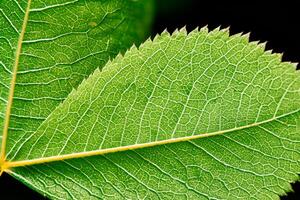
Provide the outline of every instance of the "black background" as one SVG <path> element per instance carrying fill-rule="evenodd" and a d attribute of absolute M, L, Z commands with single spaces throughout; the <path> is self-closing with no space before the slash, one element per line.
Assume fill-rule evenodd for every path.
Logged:
<path fill-rule="evenodd" d="M 232 34 L 242 32 L 246 33 L 251 32 L 250 39 L 252 40 L 267 41 L 267 49 L 272 49 L 278 53 L 284 53 L 283 60 L 285 61 L 300 62 L 299 54 L 300 50 L 300 22 L 299 12 L 295 9 L 299 8 L 296 0 L 292 1 L 275 1 L 267 3 L 266 1 L 261 0 L 261 4 L 254 1 L 240 1 L 239 3 L 227 1 L 219 1 L 207 0 L 203 1 L 197 0 L 157 0 L 157 6 L 158 8 L 153 28 L 152 36 L 163 31 L 166 27 L 171 32 L 186 25 L 189 31 L 197 27 L 201 27 L 207 25 L 211 29 L 220 26 L 224 28 L 229 27 Z M 12 178 L 4 173 L 0 178 L 0 190 L 1 200 L 10 199 L 43 199 L 43 197 Z M 290 193 L 281 199 L 285 200 L 300 199 L 296 197 L 300 194 L 300 182 L 293 184 L 294 193 Z"/>

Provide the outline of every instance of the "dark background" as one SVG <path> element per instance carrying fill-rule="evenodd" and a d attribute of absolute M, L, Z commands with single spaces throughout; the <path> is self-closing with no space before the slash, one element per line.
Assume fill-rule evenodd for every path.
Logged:
<path fill-rule="evenodd" d="M 224 28 L 229 27 L 232 34 L 242 32 L 246 33 L 251 32 L 250 39 L 252 40 L 267 41 L 267 49 L 272 49 L 278 53 L 284 53 L 283 60 L 286 61 L 299 62 L 300 58 L 299 54 L 300 50 L 300 20 L 299 13 L 296 9 L 298 8 L 296 0 L 292 1 L 287 0 L 268 3 L 262 0 L 258 3 L 254 1 L 242 1 L 235 3 L 228 1 L 221 1 L 207 0 L 203 1 L 197 0 L 157 0 L 157 6 L 158 8 L 154 25 L 152 36 L 163 31 L 166 27 L 171 32 L 186 25 L 189 31 L 197 27 L 201 27 L 207 25 L 211 29 L 220 26 Z M 4 173 L 0 178 L 0 190 L 1 200 L 10 199 L 24 199 L 39 200 L 44 198 L 38 194 Z M 296 200 L 300 193 L 300 183 L 298 182 L 292 185 L 295 192 L 281 198 L 283 200 Z M 262 2 L 266 4 L 264 6 Z"/>

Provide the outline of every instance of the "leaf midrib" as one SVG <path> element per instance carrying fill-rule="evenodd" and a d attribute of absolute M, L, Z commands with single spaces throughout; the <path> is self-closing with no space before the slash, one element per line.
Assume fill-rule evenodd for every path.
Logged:
<path fill-rule="evenodd" d="M 2 165 L 3 170 L 9 172 L 11 168 L 15 167 L 19 167 L 33 165 L 46 163 L 65 160 L 70 159 L 80 158 L 106 154 L 119 152 L 123 151 L 134 150 L 149 147 L 153 147 L 155 146 L 168 144 L 188 141 L 196 139 L 214 136 L 246 129 L 259 126 L 279 119 L 300 112 L 300 109 L 298 109 L 288 113 L 259 122 L 257 122 L 247 125 L 233 128 L 224 130 L 201 134 L 190 136 L 176 138 L 146 143 L 123 146 L 110 148 L 83 152 L 73 153 L 62 155 L 31 159 L 26 160 L 14 161 L 7 161 Z"/>
<path fill-rule="evenodd" d="M 26 29 L 29 16 L 30 8 L 31 4 L 31 0 L 28 0 L 23 22 L 21 32 L 18 40 L 17 47 L 15 55 L 15 61 L 13 67 L 12 77 L 10 86 L 9 93 L 6 110 L 5 114 L 3 131 L 2 136 L 1 148 L 0 159 L 0 163 L 5 163 L 6 155 L 6 146 L 8 134 L 9 125 L 11 113 L 12 106 L 13 102 L 14 92 L 16 81 L 17 74 L 19 63 L 22 47 L 23 42 Z"/>

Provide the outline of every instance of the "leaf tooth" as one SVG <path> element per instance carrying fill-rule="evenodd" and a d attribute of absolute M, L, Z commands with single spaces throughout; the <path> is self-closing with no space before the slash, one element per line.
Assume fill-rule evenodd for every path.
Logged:
<path fill-rule="evenodd" d="M 248 44 L 252 45 L 259 46 L 260 42 L 259 40 L 254 40 L 256 41 L 252 41 Z"/>
<path fill-rule="evenodd" d="M 111 68 L 109 67 L 111 67 L 114 60 L 115 59 L 112 59 L 108 60 L 108 61 L 102 69 L 102 73 L 103 72 L 107 70 Z M 82 84 L 82 83 L 81 82 L 81 84 Z"/>
<path fill-rule="evenodd" d="M 198 26 L 197 27 L 193 29 L 193 30 L 188 33 L 188 37 L 189 36 L 193 37 L 193 35 L 198 35 L 200 32 L 200 30 Z"/>
<path fill-rule="evenodd" d="M 231 36 L 230 35 L 230 26 L 229 26 L 225 28 L 223 28 L 219 31 L 221 32 L 227 37 Z"/>
<path fill-rule="evenodd" d="M 161 39 L 164 38 L 170 37 L 171 35 L 167 29 L 164 29 L 163 32 L 159 33 L 161 34 L 156 34 L 152 40 L 151 37 L 149 38 L 144 42 L 142 44 L 140 47 L 142 47 L 150 43 L 155 42 L 156 42 Z"/>
<path fill-rule="evenodd" d="M 242 31 L 241 36 L 241 37 L 247 41 L 248 43 L 250 40 L 250 35 L 251 33 L 250 32 L 244 33 Z"/>
<path fill-rule="evenodd" d="M 210 30 L 208 34 L 211 36 L 219 36 L 219 35 L 223 33 L 221 32 L 220 31 L 220 26 L 219 26 L 215 28 L 211 30 Z"/>
<path fill-rule="evenodd" d="M 200 32 L 208 33 L 209 32 L 208 25 L 203 26 L 201 29 L 200 27 Z"/>
<path fill-rule="evenodd" d="M 217 28 L 212 29 L 208 28 L 208 35 L 214 35 L 218 33 L 220 32 L 218 31 Z"/>
<path fill-rule="evenodd" d="M 157 40 L 160 36 L 158 33 L 152 40 L 151 37 L 150 37 L 140 45 L 139 45 L 138 49 L 140 49 L 144 47 L 144 46 L 150 44 L 148 43 L 152 43 Z"/>
<path fill-rule="evenodd" d="M 243 33 L 241 32 L 237 33 L 234 34 L 230 36 L 232 37 L 235 38 L 241 38 L 246 39 L 244 38 L 248 39 L 247 38 L 245 33 L 243 38 Z"/>
<path fill-rule="evenodd" d="M 264 52 L 267 53 L 272 54 L 273 53 L 273 49 L 269 49 L 266 51 Z"/>
<path fill-rule="evenodd" d="M 296 74 L 300 74 L 300 70 L 297 70 L 298 64 L 300 63 L 295 62 L 285 61 L 281 63 L 286 64 L 286 66 L 290 67 L 290 68 L 292 71 L 298 73 Z"/>
<path fill-rule="evenodd" d="M 160 34 L 156 34 L 152 40 L 153 42 L 156 42 L 161 36 Z M 145 43 L 148 43 L 150 41 L 147 40 L 141 44 L 141 47 L 143 47 L 145 45 Z M 162 35 L 163 33 L 161 33 Z M 151 42 L 151 41 L 150 42 Z"/>
<path fill-rule="evenodd" d="M 225 32 L 229 34 L 230 30 L 230 26 L 226 26 L 228 27 L 223 28 L 222 27 L 220 31 Z"/>
<path fill-rule="evenodd" d="M 114 60 L 119 60 L 123 58 L 123 55 L 120 53 L 118 53 Z M 126 51 L 126 53 L 124 54 L 126 54 L 130 51 Z"/>
<path fill-rule="evenodd" d="M 178 32 L 185 33 L 183 34 L 187 35 L 187 32 L 186 25 L 184 26 L 178 30 L 180 31 Z"/>
<path fill-rule="evenodd" d="M 162 33 L 158 35 L 159 37 L 159 35 L 162 36 L 170 36 L 170 34 L 168 30 L 166 29 L 168 28 L 164 29 Z"/>
<path fill-rule="evenodd" d="M 217 27 L 214 31 L 216 31 L 216 34 L 222 36 L 220 37 L 229 38 L 230 37 L 230 33 L 229 28 L 231 27 L 222 28 L 222 26 Z"/>
<path fill-rule="evenodd" d="M 76 88 L 73 87 L 70 93 L 75 93 L 76 92 Z M 84 78 L 80 85 L 87 80 L 85 79 Z"/>
<path fill-rule="evenodd" d="M 272 50 L 267 50 L 266 49 L 265 54 L 272 54 Z"/>
<path fill-rule="evenodd" d="M 259 48 L 260 48 L 264 51 L 265 51 L 267 42 L 265 41 L 266 42 L 261 42 L 258 44 Z"/>
<path fill-rule="evenodd" d="M 272 49 L 270 49 L 266 51 L 263 53 L 272 54 L 270 55 L 274 57 L 273 58 L 278 60 L 280 63 L 282 60 L 283 54 L 282 53 L 274 52 L 274 50 Z"/>
<path fill-rule="evenodd" d="M 272 49 L 267 52 L 271 52 L 270 56 L 271 56 L 273 60 L 278 62 L 279 63 L 284 63 L 282 61 L 283 53 L 278 53 L 273 51 L 275 50 Z"/>
<path fill-rule="evenodd" d="M 130 48 L 129 50 L 125 52 L 124 57 L 128 51 L 136 51 L 140 48 L 134 43 Z M 147 41 L 149 38 L 146 40 Z"/>
<path fill-rule="evenodd" d="M 294 67 L 294 69 L 300 72 L 300 70 L 297 70 L 299 63 L 297 62 L 293 62 L 289 63 Z"/>
<path fill-rule="evenodd" d="M 277 59 L 281 62 L 282 62 L 283 54 L 284 53 L 273 53 L 274 57 L 275 55 Z"/>
<path fill-rule="evenodd" d="M 200 30 L 199 26 L 195 27 L 192 31 L 189 32 L 192 33 L 198 33 Z"/>
<path fill-rule="evenodd" d="M 114 63 L 120 61 L 124 57 L 120 51 L 113 59 L 108 61 L 103 68 L 102 71 L 108 71 L 106 70 L 110 69 L 111 66 L 114 66 L 110 63 Z M 131 51 L 127 50 L 124 54 L 125 55 L 129 53 Z"/>
<path fill-rule="evenodd" d="M 171 36 L 175 36 L 179 34 L 179 31 L 177 27 L 172 33 Z"/>
<path fill-rule="evenodd" d="M 254 41 L 249 42 L 249 45 L 253 45 L 256 50 L 257 48 L 257 50 L 262 52 L 263 54 L 265 52 L 266 46 L 266 42 L 262 42 L 258 40 Z"/>
<path fill-rule="evenodd" d="M 106 64 L 105 63 L 105 67 L 106 65 L 110 65 L 113 61 L 114 59 L 110 57 Z"/>
<path fill-rule="evenodd" d="M 231 41 L 231 40 L 236 42 L 237 43 L 242 43 L 240 42 L 244 43 L 247 43 L 248 45 L 248 41 L 244 39 L 246 38 L 241 36 L 243 35 L 242 34 L 244 33 L 240 32 L 239 33 L 235 33 L 229 36 L 229 40 Z"/>
<path fill-rule="evenodd" d="M 220 25 L 218 26 L 211 31 L 212 32 L 220 32 L 221 26 Z"/>
<path fill-rule="evenodd" d="M 218 37 L 218 38 L 220 37 L 225 39 L 226 37 L 226 40 L 229 36 L 229 33 L 225 31 L 220 27 L 222 26 L 219 26 L 213 29 L 214 30 L 209 31 L 208 35 L 214 37 Z"/>
<path fill-rule="evenodd" d="M 189 35 L 186 29 L 185 28 L 184 26 L 183 28 L 179 29 L 175 29 L 175 30 L 172 34 L 172 36 L 180 37 L 184 37 L 185 38 Z"/>

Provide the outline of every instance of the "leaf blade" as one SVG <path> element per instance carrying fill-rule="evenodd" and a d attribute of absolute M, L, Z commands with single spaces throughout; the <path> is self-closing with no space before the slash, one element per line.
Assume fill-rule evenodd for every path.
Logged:
<path fill-rule="evenodd" d="M 215 30 L 209 36 L 224 35 L 230 41 L 243 46 L 234 50 L 237 54 L 232 54 L 232 59 L 239 63 L 242 54 L 248 58 L 247 62 L 238 66 L 243 69 L 243 73 L 228 73 L 231 77 L 226 81 L 216 81 L 214 89 L 220 87 L 226 83 L 232 83 L 236 78 L 237 74 L 248 75 L 239 77 L 238 81 L 250 83 L 248 87 L 240 88 L 240 84 L 235 83 L 235 87 L 227 98 L 232 100 L 236 96 L 241 96 L 246 89 L 252 87 L 251 93 L 259 103 L 248 107 L 246 103 L 235 102 L 235 113 L 229 112 L 231 107 L 227 104 L 219 110 L 218 115 L 228 112 L 232 120 L 229 127 L 251 123 L 255 125 L 220 135 L 183 142 L 108 154 L 29 166 L 14 168 L 11 174 L 40 192 L 54 199 L 65 198 L 83 199 L 90 198 L 112 198 L 116 199 L 133 198 L 170 199 L 174 198 L 203 199 L 213 198 L 218 199 L 226 198 L 231 199 L 241 198 L 276 199 L 292 189 L 289 183 L 299 179 L 298 174 L 300 170 L 300 139 L 299 130 L 300 120 L 299 106 L 296 100 L 299 96 L 299 76 L 291 63 L 281 63 L 279 56 L 266 53 L 255 43 L 248 44 L 247 38 L 239 36 L 227 37 L 228 33 Z M 115 77 L 123 70 L 124 74 L 118 78 L 126 77 L 126 81 L 132 83 L 130 76 L 138 77 L 140 68 L 147 66 L 152 71 L 158 61 L 163 62 L 162 67 L 180 65 L 173 71 L 179 71 L 190 59 L 185 62 L 164 62 L 158 59 L 153 59 L 153 66 L 140 64 L 137 59 L 146 60 L 153 57 L 144 52 L 154 54 L 158 52 L 153 43 L 158 49 L 166 46 L 171 49 L 160 52 L 172 54 L 169 58 L 184 51 L 188 55 L 191 51 L 196 58 L 201 54 L 178 44 L 187 42 L 179 39 L 193 37 L 198 34 L 203 34 L 205 38 L 209 37 L 205 29 L 202 33 L 194 32 L 187 37 L 183 31 L 170 36 L 166 33 L 156 38 L 154 42 L 148 41 L 138 50 L 132 48 L 123 58 L 118 56 L 114 62 L 107 65 L 102 72 L 96 72 L 73 93 L 65 103 L 71 107 L 79 98 L 81 104 L 85 99 L 83 93 L 101 77 L 106 75 L 110 78 Z M 127 89 L 129 84 L 122 88 L 123 80 L 119 85 L 114 87 L 114 93 L 121 93 Z M 53 119 L 60 119 L 62 113 L 68 113 L 62 106 Z M 212 65 L 201 65 L 198 59 L 194 59 L 195 66 L 205 68 Z M 215 58 L 220 56 L 215 47 L 209 53 Z M 213 90 L 203 87 L 205 92 L 213 98 Z M 134 64 L 128 71 L 124 70 L 126 62 Z M 149 77 L 150 72 L 146 70 L 141 77 Z M 105 87 L 90 87 L 94 90 L 105 90 Z M 37 150 L 31 159 L 38 158 L 40 154 Z M 228 90 L 220 88 L 221 94 L 228 94 Z M 103 99 L 107 99 L 112 92 L 107 92 Z M 247 111 L 247 116 L 251 116 L 251 120 L 246 117 L 242 111 Z M 115 132 L 109 130 L 110 136 L 114 137 Z M 213 69 L 209 77 L 216 76 Z M 132 120 L 134 124 L 140 124 L 139 120 Z M 176 113 L 181 116 L 183 107 Z M 216 38 L 211 38 L 211 44 L 216 42 Z M 104 79 L 103 84 L 107 84 L 109 79 Z M 56 152 L 61 152 L 62 143 Z M 111 115 L 107 115 L 108 123 L 111 119 Z M 205 128 L 211 124 L 203 122 Z M 177 60 L 185 57 L 176 55 Z M 259 124 L 263 118 L 267 122 Z M 170 130 L 180 126 L 175 124 Z M 126 130 L 139 130 L 138 126 L 133 129 Z M 128 102 L 129 108 L 134 103 Z M 182 51 L 176 49 L 177 44 Z M 186 97 L 182 102 L 188 102 Z M 145 93 L 150 96 L 153 92 Z M 117 95 L 116 100 L 122 99 Z M 93 134 L 102 134 L 100 131 Z M 64 123 L 63 119 L 58 124 Z M 173 136 L 171 131 L 168 136 Z M 158 105 L 164 105 L 161 101 Z M 142 109 L 139 115 L 143 115 Z M 96 140 L 98 147 L 100 142 Z M 194 40 L 190 43 L 195 45 Z M 146 55 L 138 54 L 140 52 Z M 130 111 L 125 113 L 129 115 Z M 70 103 L 73 98 L 74 102 Z M 136 140 L 135 136 L 132 141 Z"/>

